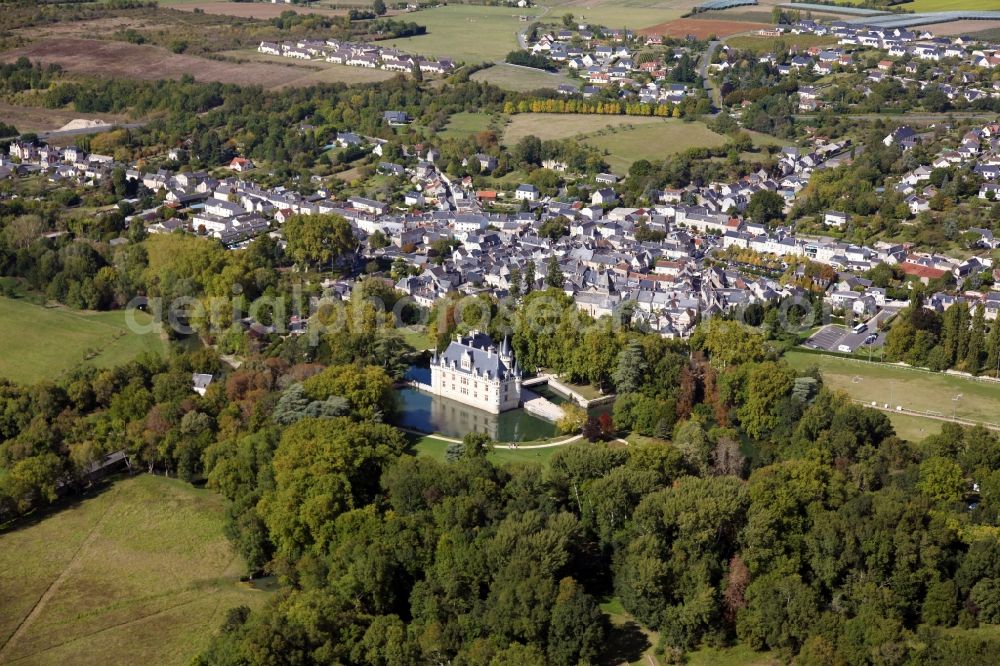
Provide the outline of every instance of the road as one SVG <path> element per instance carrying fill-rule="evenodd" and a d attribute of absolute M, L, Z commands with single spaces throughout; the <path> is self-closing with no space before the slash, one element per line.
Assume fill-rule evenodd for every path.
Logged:
<path fill-rule="evenodd" d="M 521 49 L 527 49 L 528 47 L 526 37 L 528 28 L 527 27 L 516 34 L 518 44 Z M 548 14 L 551 9 L 551 6 L 546 6 L 543 11 L 528 22 L 528 25 L 539 20 Z"/>
<path fill-rule="evenodd" d="M 715 51 L 720 45 L 722 41 L 710 41 L 703 55 L 699 69 L 699 74 L 703 80 L 704 86 L 708 93 L 714 107 L 721 108 L 721 97 L 720 92 L 709 79 L 708 74 L 708 67 L 711 61 Z"/>

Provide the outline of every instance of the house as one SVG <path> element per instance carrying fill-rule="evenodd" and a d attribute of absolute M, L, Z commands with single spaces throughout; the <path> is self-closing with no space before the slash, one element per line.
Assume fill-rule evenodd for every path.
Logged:
<path fill-rule="evenodd" d="M 192 389 L 201 396 L 204 396 L 209 386 L 213 380 L 213 374 L 194 373 L 192 376 Z"/>
<path fill-rule="evenodd" d="M 240 157 L 234 157 L 228 165 L 229 169 L 241 173 L 254 168 L 254 164 L 248 159 Z"/>
<path fill-rule="evenodd" d="M 596 206 L 601 206 L 611 204 L 617 201 L 617 196 L 613 189 L 609 188 L 604 188 L 594 191 L 591 197 L 591 203 Z"/>
<path fill-rule="evenodd" d="M 848 214 L 840 211 L 827 211 L 824 216 L 824 224 L 831 226 L 840 227 L 844 226 L 847 222 L 849 218 Z"/>
<path fill-rule="evenodd" d="M 515 191 L 515 198 L 520 201 L 537 201 L 540 197 L 540 193 L 537 187 L 531 184 L 521 184 Z"/>
<path fill-rule="evenodd" d="M 917 135 L 916 131 L 909 127 L 905 126 L 900 126 L 883 139 L 884 146 L 890 146 L 894 144 L 898 144 L 903 148 L 911 147 L 917 139 Z"/>
<path fill-rule="evenodd" d="M 517 408 L 521 400 L 521 373 L 514 358 L 513 352 L 506 338 L 498 349 L 487 334 L 475 330 L 468 336 L 457 336 L 440 356 L 435 352 L 430 362 L 431 376 L 431 391 L 436 395 L 448 398 L 494 414 Z"/>
<path fill-rule="evenodd" d="M 418 192 L 413 191 L 405 194 L 404 197 L 404 204 L 408 206 L 423 206 L 425 203 L 425 199 L 423 195 Z"/>
<path fill-rule="evenodd" d="M 395 111 L 391 110 L 389 111 L 385 111 L 383 115 L 383 120 L 391 126 L 402 126 L 408 124 L 411 120 L 406 112 L 402 111 Z"/>

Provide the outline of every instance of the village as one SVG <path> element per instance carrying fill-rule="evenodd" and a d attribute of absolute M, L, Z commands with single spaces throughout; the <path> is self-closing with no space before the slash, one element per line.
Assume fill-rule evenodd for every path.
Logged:
<path fill-rule="evenodd" d="M 408 185 L 387 201 L 354 196 L 341 200 L 330 199 L 322 185 L 308 197 L 286 188 L 262 188 L 243 175 L 253 173 L 253 163 L 237 156 L 219 178 L 204 172 L 144 172 L 106 156 L 15 142 L 0 168 L 26 173 L 43 171 L 51 180 L 67 179 L 91 187 L 109 178 L 115 168 L 125 168 L 125 177 L 154 193 L 175 214 L 163 220 L 159 207 L 130 214 L 128 223 L 146 225 L 149 234 L 184 232 L 215 238 L 230 248 L 243 247 L 260 233 L 282 238 L 282 223 L 293 215 L 336 214 L 348 219 L 359 241 L 359 258 L 379 258 L 393 266 L 395 288 L 426 309 L 455 292 L 466 295 L 488 294 L 500 299 L 553 285 L 553 272 L 581 310 L 596 318 L 628 310 L 633 323 L 670 338 L 686 338 L 701 320 L 757 305 L 804 299 L 806 292 L 800 283 L 810 264 L 826 267 L 809 278 L 823 290 L 831 311 L 853 323 L 906 307 L 906 300 L 894 299 L 862 275 L 882 263 L 898 267 L 905 275 L 925 283 L 951 275 L 959 286 L 957 293 L 934 293 L 924 304 L 942 311 L 960 299 L 983 303 L 988 320 L 1000 314 L 1000 291 L 961 291 L 964 279 L 994 270 L 987 252 L 1000 244 L 988 229 L 973 230 L 983 251 L 964 260 L 932 253 L 910 245 L 879 242 L 868 248 L 816 234 L 798 235 L 787 225 L 765 225 L 742 214 L 756 192 L 776 192 L 788 210 L 815 171 L 836 166 L 849 157 L 851 146 L 847 140 L 817 145 L 811 152 L 788 146 L 781 151 L 777 171 L 752 173 L 736 182 L 715 182 L 656 192 L 653 200 L 640 207 L 623 207 L 615 188 L 620 176 L 603 172 L 592 179 L 586 199 L 542 195 L 537 186 L 524 183 L 506 192 L 475 190 L 472 177 L 450 178 L 438 163 L 438 151 L 426 147 L 401 163 L 379 162 L 378 170 L 402 178 Z M 897 185 L 914 215 L 924 210 L 935 189 L 924 183 L 939 165 L 967 165 L 983 178 L 980 198 L 995 201 L 1000 184 L 1000 124 L 988 124 L 965 132 L 958 145 L 910 171 Z M 920 134 L 902 125 L 885 137 L 886 146 L 897 141 L 905 152 L 920 142 Z M 380 154 L 382 141 L 340 132 L 334 141 Z M 850 223 L 849 215 L 831 209 L 823 215 L 822 227 L 835 232 Z M 770 269 L 733 259 L 740 250 L 771 259 Z M 335 294 L 350 295 L 349 279 L 329 283 Z M 495 166 L 495 157 L 470 154 L 487 171 Z M 388 111 L 384 122 L 407 122 L 406 114 Z M 455 250 L 443 256 L 436 251 L 442 241 L 452 243 Z M 873 340 L 856 336 L 846 352 Z M 547 230 L 561 224 L 563 232 L 554 238 Z M 549 162 L 546 167 L 561 171 L 566 165 Z"/>

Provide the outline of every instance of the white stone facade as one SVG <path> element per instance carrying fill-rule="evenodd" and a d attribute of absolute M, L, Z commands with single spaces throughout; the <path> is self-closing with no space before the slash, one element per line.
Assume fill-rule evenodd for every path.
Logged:
<path fill-rule="evenodd" d="M 431 362 L 431 385 L 433 393 L 494 414 L 519 407 L 521 399 L 521 375 L 507 341 L 498 349 L 488 335 L 474 331 L 471 335 L 464 337 L 458 336 L 441 355 L 435 354 Z"/>

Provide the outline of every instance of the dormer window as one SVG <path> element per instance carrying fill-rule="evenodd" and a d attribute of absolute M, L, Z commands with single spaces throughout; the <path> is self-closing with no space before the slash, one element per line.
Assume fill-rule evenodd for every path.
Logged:
<path fill-rule="evenodd" d="M 462 355 L 461 366 L 463 370 L 470 370 L 472 366 L 472 352 L 467 352 Z"/>

